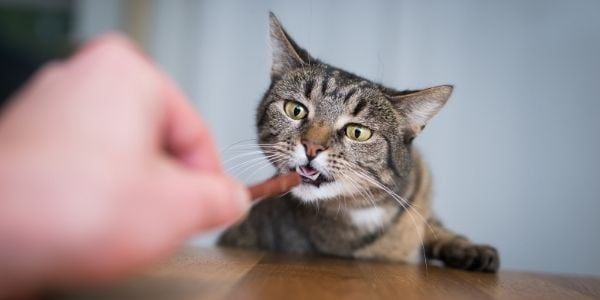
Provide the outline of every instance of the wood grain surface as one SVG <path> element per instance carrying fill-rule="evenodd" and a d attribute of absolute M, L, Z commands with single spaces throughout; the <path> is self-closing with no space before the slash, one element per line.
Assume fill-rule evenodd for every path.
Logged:
<path fill-rule="evenodd" d="M 600 278 L 563 276 L 547 274 L 503 271 L 497 274 L 474 273 L 432 266 L 420 266 L 316 257 L 308 257 L 220 248 L 184 248 L 169 260 L 144 274 L 115 284 L 89 289 L 62 291 L 47 297 L 53 299 L 283 299 L 287 300 L 298 299 L 600 299 Z"/>

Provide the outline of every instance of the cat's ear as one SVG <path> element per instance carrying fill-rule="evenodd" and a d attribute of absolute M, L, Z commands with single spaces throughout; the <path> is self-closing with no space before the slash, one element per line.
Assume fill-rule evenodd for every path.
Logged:
<path fill-rule="evenodd" d="M 269 15 L 270 21 L 270 36 L 272 51 L 272 56 L 271 77 L 275 80 L 281 78 L 285 73 L 309 63 L 313 60 L 307 52 L 296 44 L 286 32 L 275 15 L 271 11 Z"/>
<path fill-rule="evenodd" d="M 453 90 L 453 86 L 449 85 L 442 85 L 408 93 L 401 93 L 397 95 L 388 95 L 388 97 L 397 110 L 408 120 L 408 124 L 412 132 L 413 137 L 420 133 L 430 119 L 439 112 L 439 111 L 445 104 L 449 98 Z"/>

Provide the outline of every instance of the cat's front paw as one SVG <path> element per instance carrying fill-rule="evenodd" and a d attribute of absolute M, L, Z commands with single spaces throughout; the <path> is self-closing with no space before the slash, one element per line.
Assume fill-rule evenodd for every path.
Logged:
<path fill-rule="evenodd" d="M 450 267 L 473 271 L 491 272 L 495 272 L 499 269 L 500 261 L 498 252 L 495 248 L 487 245 L 480 245 L 468 243 L 449 243 L 440 249 L 440 258 L 444 263 L 446 265 Z"/>

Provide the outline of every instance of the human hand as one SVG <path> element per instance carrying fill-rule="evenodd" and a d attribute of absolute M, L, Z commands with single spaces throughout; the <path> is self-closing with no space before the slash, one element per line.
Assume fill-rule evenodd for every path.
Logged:
<path fill-rule="evenodd" d="M 232 222 L 248 209 L 248 196 L 245 187 L 223 174 L 213 142 L 207 129 L 174 84 L 124 38 L 116 36 L 107 36 L 91 42 L 70 59 L 46 66 L 15 96 L 0 117 L 0 285 L 24 284 L 28 287 L 45 283 L 65 283 L 108 278 L 137 269 L 159 259 L 196 231 Z"/>

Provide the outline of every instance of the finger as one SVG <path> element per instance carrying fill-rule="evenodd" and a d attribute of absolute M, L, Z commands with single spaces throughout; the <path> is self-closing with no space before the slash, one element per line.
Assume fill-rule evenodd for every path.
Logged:
<path fill-rule="evenodd" d="M 108 34 L 90 42 L 80 49 L 70 61 L 80 72 L 87 72 L 91 69 L 97 70 L 99 61 L 114 67 L 106 71 L 112 73 L 107 78 L 112 78 L 110 91 L 118 91 L 129 93 L 133 90 L 146 91 L 141 97 L 150 101 L 157 92 L 158 96 L 157 106 L 159 119 L 152 130 L 156 130 L 159 146 L 170 155 L 190 167 L 211 172 L 221 172 L 218 155 L 212 138 L 206 127 L 174 82 L 163 73 L 130 41 L 124 37 L 117 34 Z M 114 99 L 123 97 L 109 97 Z"/>
<path fill-rule="evenodd" d="M 236 221 L 250 208 L 250 196 L 247 188 L 234 179 L 218 174 L 203 172 L 182 168 L 178 166 L 171 166 L 171 170 L 162 174 L 160 181 L 159 186 L 164 199 L 168 199 L 163 208 L 171 223 L 178 223 L 190 233 L 199 230 L 204 230 Z"/>
<path fill-rule="evenodd" d="M 164 123 L 165 129 L 162 141 L 165 148 L 172 155 L 195 169 L 216 173 L 222 173 L 219 157 L 212 137 L 204 123 L 196 113 L 186 98 L 169 78 L 165 78 L 165 89 L 166 105 L 164 115 Z"/>
<path fill-rule="evenodd" d="M 117 48 L 125 52 L 129 56 L 134 57 L 134 59 L 142 61 L 149 66 L 153 65 L 151 59 L 132 41 L 125 36 L 118 33 L 108 33 L 95 38 L 94 39 L 83 44 L 73 55 L 70 59 L 72 61 L 88 60 L 86 57 L 95 55 L 96 52 L 101 52 L 106 48 Z"/>
<path fill-rule="evenodd" d="M 65 61 L 63 66 L 71 81 L 65 83 L 63 89 L 69 91 L 70 99 L 76 104 L 85 108 L 96 110 L 96 115 L 113 114 L 105 117 L 112 119 L 113 123 L 118 123 L 117 119 L 126 122 L 131 126 L 136 125 L 142 127 L 148 136 L 148 140 L 155 137 L 160 121 L 160 114 L 164 97 L 163 80 L 164 75 L 132 42 L 120 35 L 110 34 L 95 39 L 85 45 L 71 58 Z M 116 110 L 115 105 L 121 109 Z"/>

